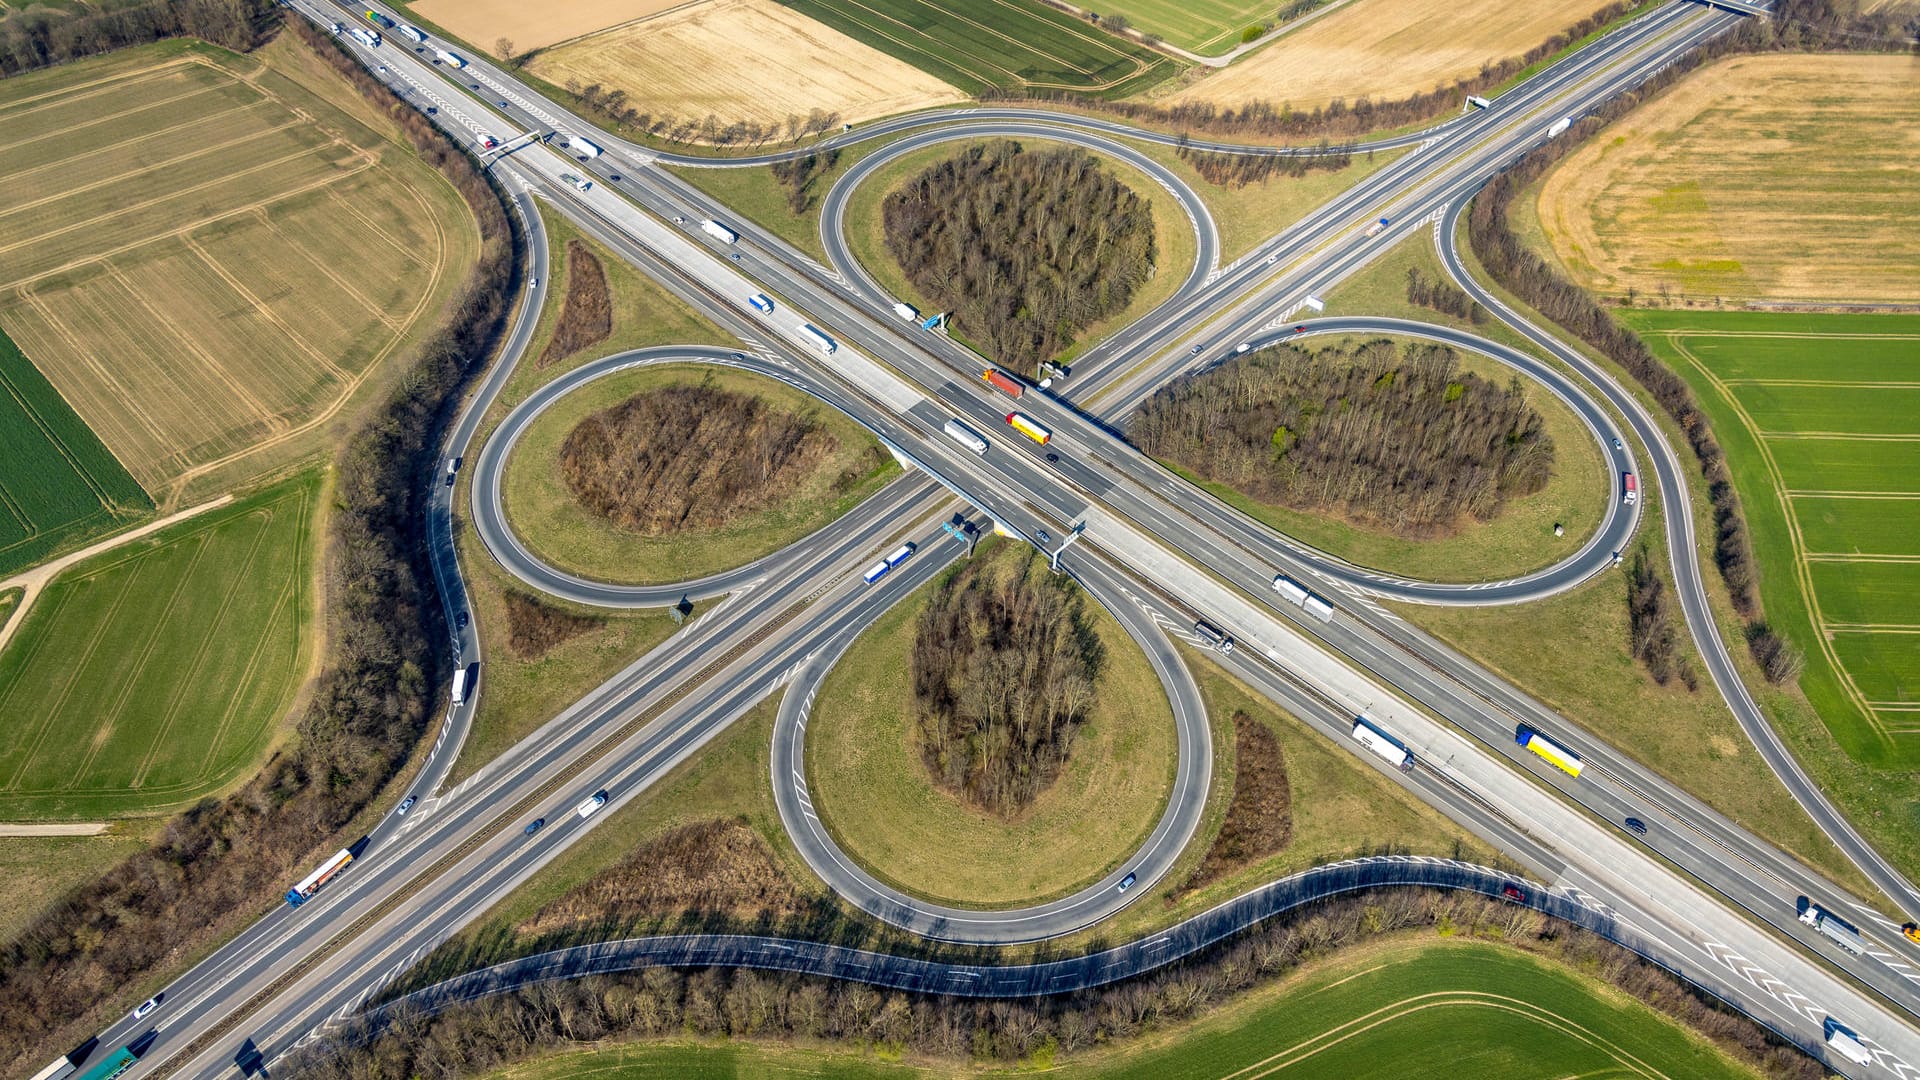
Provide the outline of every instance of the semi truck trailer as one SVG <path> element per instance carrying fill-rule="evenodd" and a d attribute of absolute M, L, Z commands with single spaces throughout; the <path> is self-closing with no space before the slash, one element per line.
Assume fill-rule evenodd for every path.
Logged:
<path fill-rule="evenodd" d="M 1637 482 L 1633 473 L 1623 473 L 1622 500 L 1624 504 L 1631 505 L 1637 502 Z"/>
<path fill-rule="evenodd" d="M 901 318 L 909 322 L 918 323 L 920 318 L 918 310 L 912 306 L 902 302 L 896 302 L 893 306 L 893 311 Z"/>
<path fill-rule="evenodd" d="M 381 34 L 357 27 L 351 31 L 351 35 L 369 48 L 377 48 L 382 44 Z"/>
<path fill-rule="evenodd" d="M 1526 725 L 1519 725 L 1516 730 L 1516 743 L 1534 753 L 1549 763 L 1576 778 L 1581 775 L 1585 765 L 1579 757 Z"/>
<path fill-rule="evenodd" d="M 1022 413 L 1012 412 L 1006 415 L 1006 422 L 1017 431 L 1039 444 L 1044 445 L 1050 441 L 1051 435 L 1050 431 Z"/>
<path fill-rule="evenodd" d="M 436 54 L 444 64 L 457 70 L 465 68 L 468 64 L 464 58 L 445 49 L 437 49 Z"/>
<path fill-rule="evenodd" d="M 1024 390 L 1023 384 L 994 368 L 988 368 L 982 372 L 981 377 L 992 386 L 1010 396 L 1017 398 L 1023 394 Z"/>
<path fill-rule="evenodd" d="M 1843 949 L 1855 955 L 1862 955 L 1864 951 L 1864 942 L 1857 930 L 1853 926 L 1838 918 L 1818 904 L 1810 902 L 1806 908 L 1799 916 L 1799 921 L 1814 928 Z"/>
<path fill-rule="evenodd" d="M 947 421 L 943 429 L 946 435 L 975 454 L 985 454 L 990 446 L 986 439 L 957 419 Z"/>
<path fill-rule="evenodd" d="M 425 44 L 428 39 L 427 35 L 418 28 L 410 24 L 399 24 L 398 31 L 405 37 L 417 44 Z"/>
<path fill-rule="evenodd" d="M 830 355 L 836 351 L 837 345 L 834 339 L 810 323 L 804 325 L 803 330 L 812 342 L 824 353 Z"/>
<path fill-rule="evenodd" d="M 1368 750 L 1399 769 L 1411 772 L 1414 766 L 1414 757 L 1409 750 L 1384 732 L 1368 716 L 1362 715 L 1356 718 L 1352 734 L 1355 740 Z"/>
<path fill-rule="evenodd" d="M 391 19 L 368 8 L 364 13 L 368 21 L 385 30 L 390 30 L 396 28 L 396 23 Z"/>
<path fill-rule="evenodd" d="M 701 230 L 708 235 L 726 244 L 733 244 L 737 242 L 738 236 L 737 232 L 712 219 L 706 219 L 701 224 Z"/>
<path fill-rule="evenodd" d="M 305 902 L 352 861 L 354 857 L 350 850 L 344 849 L 332 856 L 285 894 L 288 904 L 297 907 Z"/>

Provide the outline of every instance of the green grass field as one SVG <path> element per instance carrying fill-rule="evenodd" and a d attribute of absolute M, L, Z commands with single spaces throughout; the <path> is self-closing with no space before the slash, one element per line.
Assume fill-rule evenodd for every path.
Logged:
<path fill-rule="evenodd" d="M 780 0 L 783 4 L 934 75 L 968 93 L 1070 91 L 1117 99 L 1138 93 L 1178 72 L 1182 65 L 1174 59 L 1105 32 L 1086 22 L 1032 0 Z"/>
<path fill-rule="evenodd" d="M 1865 763 L 1911 768 L 1920 758 L 1920 679 L 1912 658 L 1920 628 L 1920 484 L 1920 316 L 1627 310 L 1620 313 L 1662 358 L 1691 383 L 1711 417 L 1733 469 L 1761 564 L 1762 595 L 1768 618 L 1808 653 L 1800 687 L 1847 751 Z"/>
<path fill-rule="evenodd" d="M 1621 993 L 1556 964 L 1499 945 L 1419 937 L 1334 954 L 1276 983 L 1254 990 L 1193 1022 L 1158 1026 L 1140 1039 L 1071 1056 L 1045 1050 L 1016 1070 L 937 1062 L 897 1063 L 895 1054 L 760 1043 L 646 1043 L 555 1055 L 489 1074 L 495 1080 L 639 1080 L 644 1077 L 839 1077 L 874 1078 L 1026 1075 L 1038 1070 L 1065 1080 L 1099 1077 L 1105 1080 L 1283 1080 L 1391 1076 L 1403 1080 L 1610 1078 L 1621 1077 L 1751 1078 L 1757 1075 L 1697 1035 Z"/>
<path fill-rule="evenodd" d="M 0 578 L 123 526 L 153 511 L 153 502 L 116 459 L 4 332 L 0 332 Z"/>
<path fill-rule="evenodd" d="M 1133 852 L 1159 818 L 1172 785 L 1175 745 L 1172 713 L 1148 660 L 1111 615 L 1087 597 L 1087 611 L 1105 647 L 1106 665 L 1096 685 L 1096 703 L 1077 735 L 1067 766 L 1052 785 L 1012 819 L 985 813 L 934 783 L 922 760 L 908 672 L 916 621 L 931 594 L 925 588 L 908 602 L 897 605 L 866 630 L 823 682 L 807 728 L 806 767 L 815 810 L 847 853 L 885 881 L 940 902 L 965 906 L 1012 906 L 1070 892 L 1098 879 Z M 1030 549 L 992 541 L 976 557 L 1018 560 Z"/>
<path fill-rule="evenodd" d="M 1216 56 L 1227 52 L 1240 44 L 1242 31 L 1250 26 L 1257 26 L 1273 18 L 1277 8 L 1285 6 L 1259 0 L 1121 0 L 1101 4 L 1099 10 L 1103 15 L 1114 14 L 1125 16 L 1134 28 L 1158 35 L 1167 42 L 1203 55 Z"/>
<path fill-rule="evenodd" d="M 0 819 L 81 819 L 142 813 L 183 805 L 222 787 L 259 756 L 306 673 L 313 643 L 307 629 L 313 608 L 314 536 L 322 480 L 310 473 L 91 559 L 57 576 L 31 607 L 0 660 L 0 717 L 7 735 L 0 747 Z"/>

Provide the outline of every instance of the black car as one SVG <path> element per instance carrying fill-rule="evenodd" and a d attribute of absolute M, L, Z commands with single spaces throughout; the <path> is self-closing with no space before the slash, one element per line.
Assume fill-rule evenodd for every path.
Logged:
<path fill-rule="evenodd" d="M 1053 452 L 1049 452 L 1044 455 L 1046 460 L 1051 463 L 1056 463 L 1060 460 L 1058 454 Z"/>
<path fill-rule="evenodd" d="M 524 829 L 524 835 L 532 835 L 541 829 L 545 824 L 545 818 L 537 818 Z"/>
<path fill-rule="evenodd" d="M 466 628 L 469 622 L 470 617 L 468 612 L 463 610 L 458 613 L 456 617 L 457 628 L 462 629 Z"/>
<path fill-rule="evenodd" d="M 1635 817 L 1626 817 L 1623 823 L 1626 828 L 1637 835 L 1646 835 L 1648 829 L 1646 824 L 1642 820 Z"/>

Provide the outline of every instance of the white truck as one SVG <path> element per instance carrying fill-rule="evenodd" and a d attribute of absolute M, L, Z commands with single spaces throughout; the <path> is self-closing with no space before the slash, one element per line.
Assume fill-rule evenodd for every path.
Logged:
<path fill-rule="evenodd" d="M 457 706 L 464 703 L 468 693 L 473 683 L 477 678 L 477 670 L 479 665 L 475 663 L 470 665 L 464 665 L 457 669 L 454 675 L 451 691 L 451 703 Z"/>
<path fill-rule="evenodd" d="M 1414 767 L 1414 757 L 1410 751 L 1379 728 L 1365 715 L 1356 717 L 1352 736 L 1365 748 L 1400 770 L 1411 772 Z"/>
<path fill-rule="evenodd" d="M 1490 108 L 1491 102 L 1486 97 L 1480 96 L 1469 96 L 1467 99 L 1468 103 L 1475 108 L 1484 109 Z"/>
<path fill-rule="evenodd" d="M 352 36 L 369 48 L 376 48 L 381 45 L 382 39 L 379 33 L 356 27 L 351 30 Z"/>
<path fill-rule="evenodd" d="M 1810 902 L 1805 910 L 1798 917 L 1798 921 L 1815 928 L 1841 948 L 1855 955 L 1864 955 L 1864 941 L 1854 927 L 1838 918 L 1818 904 Z"/>
<path fill-rule="evenodd" d="M 701 224 L 701 231 L 725 244 L 735 244 L 738 239 L 738 233 L 713 219 L 706 219 Z"/>
<path fill-rule="evenodd" d="M 575 135 L 568 135 L 566 143 L 566 149 L 583 160 L 589 160 L 599 157 L 603 152 L 601 148 L 592 142 Z"/>
<path fill-rule="evenodd" d="M 968 426 L 956 419 L 950 419 L 944 426 L 943 431 L 951 439 L 976 454 L 985 454 L 989 447 L 988 441 Z"/>
<path fill-rule="evenodd" d="M 429 37 L 423 32 L 412 24 L 399 24 L 398 30 L 405 37 L 418 44 L 425 44 Z"/>
<path fill-rule="evenodd" d="M 467 65 L 467 61 L 462 57 L 445 49 L 436 49 L 436 54 L 443 63 L 449 67 L 456 69 L 464 69 Z"/>
<path fill-rule="evenodd" d="M 920 316 L 917 309 L 903 302 L 896 302 L 893 306 L 893 310 L 897 316 L 909 322 L 918 323 Z"/>
<path fill-rule="evenodd" d="M 1324 623 L 1331 623 L 1335 610 L 1331 604 L 1323 598 L 1315 594 L 1310 593 L 1302 603 L 1303 611 Z"/>
<path fill-rule="evenodd" d="M 771 315 L 775 308 L 773 301 L 764 294 L 755 294 L 748 299 L 753 308 L 763 315 Z"/>
<path fill-rule="evenodd" d="M 559 178 L 582 192 L 589 191 L 592 187 L 592 182 L 586 178 L 570 173 L 562 173 Z"/>
<path fill-rule="evenodd" d="M 1551 124 L 1547 130 L 1546 139 L 1553 139 L 1564 133 L 1571 127 L 1572 117 L 1562 117 Z"/>
<path fill-rule="evenodd" d="M 837 345 L 834 339 L 810 323 L 804 325 L 803 330 L 810 340 L 824 353 L 830 355 L 836 351 Z"/>
<path fill-rule="evenodd" d="M 1284 575 L 1277 575 L 1273 581 L 1273 588 L 1289 603 L 1295 606 L 1301 606 L 1310 594 L 1308 590 L 1292 579 Z"/>
<path fill-rule="evenodd" d="M 1853 1063 L 1863 1067 L 1871 1064 L 1873 1060 L 1872 1053 L 1852 1034 L 1829 1018 L 1826 1024 L 1827 1029 L 1826 1042 L 1836 1053 Z"/>

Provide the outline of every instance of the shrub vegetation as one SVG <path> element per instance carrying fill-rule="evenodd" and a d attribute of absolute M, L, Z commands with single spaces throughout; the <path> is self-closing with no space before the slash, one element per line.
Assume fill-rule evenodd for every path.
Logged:
<path fill-rule="evenodd" d="M 1628 575 L 1627 601 L 1629 610 L 1630 652 L 1642 663 L 1657 683 L 1664 686 L 1676 678 L 1690 690 L 1697 689 L 1697 678 L 1685 654 L 1675 623 L 1673 602 L 1664 581 L 1643 546 L 1636 551 Z"/>
<path fill-rule="evenodd" d="M 1072 344 L 1077 334 L 1096 320 L 1124 309 L 1155 270 L 1156 251 L 1151 203 L 1100 168 L 1091 156 L 1075 147 L 1025 151 L 1018 143 L 1000 140 L 973 147 L 929 168 L 886 197 L 882 210 L 886 246 L 915 288 L 953 313 L 953 324 L 1004 365 L 1028 370 Z"/>
<path fill-rule="evenodd" d="M 1166 895 L 1169 906 L 1176 902 L 1180 893 L 1205 886 L 1232 871 L 1285 849 L 1292 840 L 1291 788 L 1282 746 L 1271 728 L 1238 709 L 1232 716 L 1235 738 L 1233 793 L 1222 826 L 1201 862 L 1179 889 Z"/>
<path fill-rule="evenodd" d="M 529 594 L 507 588 L 503 593 L 508 631 L 508 645 L 514 654 L 523 659 L 538 659 L 562 643 L 605 624 L 605 618 L 578 614 L 565 610 Z"/>
<path fill-rule="evenodd" d="M 611 297 L 605 271 L 597 256 L 579 239 L 569 239 L 566 249 L 568 277 L 567 295 L 553 332 L 538 361 L 539 367 L 545 367 L 607 339 L 613 330 Z"/>
<path fill-rule="evenodd" d="M 1213 369 L 1178 380 L 1149 398 L 1128 429 L 1140 447 L 1207 480 L 1226 484 L 1253 498 L 1302 510 L 1330 510 L 1400 535 L 1443 535 L 1465 516 L 1486 521 L 1498 515 L 1507 497 L 1540 491 L 1551 476 L 1554 448 L 1516 378 L 1505 389 L 1456 368 L 1457 356 L 1443 345 L 1376 340 L 1310 351 L 1288 345 L 1246 354 Z"/>
<path fill-rule="evenodd" d="M 974 561 L 941 583 L 918 622 L 911 663 L 917 719 L 924 738 L 924 759 L 936 782 L 989 811 L 1015 814 L 1055 780 L 1072 750 L 1074 735 L 1094 702 L 1094 686 L 1103 662 L 1103 648 L 1084 608 L 1084 594 L 1068 579 L 1037 570 L 1035 560 Z"/>
<path fill-rule="evenodd" d="M 647 537 L 684 530 L 720 527 L 776 504 L 838 448 L 838 440 L 808 413 L 794 413 L 772 407 L 759 398 L 704 382 L 696 386 L 672 385 L 637 394 L 622 403 L 588 416 L 569 433 L 561 447 L 560 468 L 571 493 L 592 513 Z"/>

